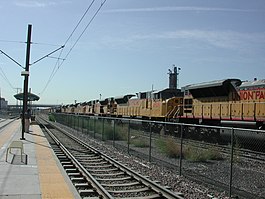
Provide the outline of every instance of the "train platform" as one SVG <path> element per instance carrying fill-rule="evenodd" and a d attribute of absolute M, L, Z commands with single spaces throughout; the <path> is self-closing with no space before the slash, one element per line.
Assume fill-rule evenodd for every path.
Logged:
<path fill-rule="evenodd" d="M 21 120 L 16 120 L 6 127 L 0 130 L 0 199 L 39 199 L 43 198 L 48 199 L 55 199 L 60 198 L 64 199 L 79 198 L 80 197 L 55 155 L 43 133 L 39 126 L 32 124 L 30 127 L 30 132 L 24 134 L 25 140 L 20 140 L 21 136 Z"/>

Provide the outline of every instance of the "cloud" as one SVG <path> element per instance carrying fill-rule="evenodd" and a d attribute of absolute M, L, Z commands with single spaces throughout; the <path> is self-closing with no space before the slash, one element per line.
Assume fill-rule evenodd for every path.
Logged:
<path fill-rule="evenodd" d="M 41 0 L 43 1 L 39 0 L 18 0 L 14 2 L 15 5 L 19 7 L 23 7 L 34 8 L 32 7 L 38 8 L 42 8 L 52 6 L 59 5 L 57 4 L 69 3 L 69 1 L 53 1 L 45 0 L 47 1 Z"/>
<path fill-rule="evenodd" d="M 167 32 L 157 35 L 158 37 L 166 39 L 185 39 L 193 41 L 199 41 L 216 47 L 230 49 L 237 49 L 249 46 L 260 46 L 265 44 L 265 34 L 263 33 L 245 33 L 234 31 L 227 30 L 225 31 L 200 30 L 178 30 L 180 31 Z"/>
<path fill-rule="evenodd" d="M 257 33 L 244 33 L 235 31 L 227 30 L 223 31 L 207 30 L 196 30 L 181 30 L 160 32 L 148 34 L 134 34 L 121 37 L 117 37 L 107 36 L 103 38 L 104 44 L 110 47 L 115 48 L 115 47 L 120 48 L 123 46 L 127 48 L 136 46 L 141 45 L 145 42 L 157 43 L 170 41 L 169 45 L 175 45 L 177 42 L 180 47 L 180 44 L 183 48 L 187 47 L 200 48 L 206 48 L 211 47 L 231 50 L 235 50 L 243 52 L 254 50 L 252 49 L 259 50 L 257 49 L 264 51 L 265 39 L 265 32 Z"/>
<path fill-rule="evenodd" d="M 179 11 L 187 11 L 204 12 L 208 12 L 212 11 L 212 12 L 216 11 L 223 12 L 253 12 L 258 10 L 245 9 L 241 9 L 225 8 L 219 8 L 201 7 L 181 7 L 177 6 L 179 7 L 158 7 L 144 8 L 140 8 L 116 9 L 105 10 L 104 12 L 114 13 L 123 12 L 160 12 Z"/>

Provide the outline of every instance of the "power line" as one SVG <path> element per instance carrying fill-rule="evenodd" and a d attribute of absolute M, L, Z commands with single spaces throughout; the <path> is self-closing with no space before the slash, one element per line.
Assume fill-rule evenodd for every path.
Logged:
<path fill-rule="evenodd" d="M 86 15 L 87 13 L 90 9 L 95 1 L 96 0 L 93 0 L 88 7 L 84 13 L 75 27 L 65 42 L 64 45 L 68 44 L 67 43 L 73 35 L 76 30 Z"/>
<path fill-rule="evenodd" d="M 44 92 L 55 75 L 66 59 L 72 51 L 74 47 L 75 47 L 77 43 L 83 35 L 94 19 L 97 15 L 98 13 L 106 2 L 108 0 L 104 0 L 94 14 L 86 26 L 77 39 L 64 58 L 63 58 L 61 63 L 59 63 L 59 59 L 61 59 L 62 52 L 63 50 L 61 52 L 59 56 L 59 57 L 56 62 L 53 70 L 44 88 L 40 93 L 40 94 Z M 93 4 L 95 0 L 93 0 L 89 6 L 86 11 L 83 15 L 66 41 L 64 45 L 66 45 L 66 44 L 72 36 L 74 32 L 75 32 L 77 28 L 80 24 L 83 19 Z M 56 67 L 57 65 L 57 69 Z"/>
<path fill-rule="evenodd" d="M 35 42 L 31 42 L 31 44 L 35 45 L 39 45 L 52 46 L 57 46 L 58 47 L 62 45 L 54 44 L 47 43 Z"/>
<path fill-rule="evenodd" d="M 14 88 L 8 79 L 4 72 L 2 68 L 0 66 L 1 73 L 0 74 L 9 85 L 13 90 Z"/>
<path fill-rule="evenodd" d="M 66 59 L 71 52 L 72 50 L 83 35 L 87 29 L 94 19 L 102 7 L 106 1 L 107 0 L 104 0 L 101 4 L 100 6 L 95 13 L 91 19 L 82 32 L 77 39 L 73 46 L 72 46 L 67 54 L 64 59 Z M 59 68 L 61 66 L 60 64 Z"/>
<path fill-rule="evenodd" d="M 19 43 L 24 44 L 27 43 L 22 41 L 8 40 L 0 40 L 0 42 L 7 43 Z"/>
<path fill-rule="evenodd" d="M 47 82 L 44 88 L 41 92 L 40 94 L 44 92 L 53 78 L 60 66 L 59 61 L 60 59 L 61 61 L 61 56 L 63 52 L 63 49 L 62 49 L 56 62 L 53 69 Z M 89 5 L 84 13 L 73 30 L 69 36 L 66 40 L 64 44 L 65 47 L 66 45 L 75 32 L 82 21 L 92 6 L 95 1 L 96 0 L 93 0 Z M 65 62 L 63 61 L 67 58 L 64 58 L 62 62 Z M 56 71 L 56 66 L 58 66 L 57 69 Z"/>

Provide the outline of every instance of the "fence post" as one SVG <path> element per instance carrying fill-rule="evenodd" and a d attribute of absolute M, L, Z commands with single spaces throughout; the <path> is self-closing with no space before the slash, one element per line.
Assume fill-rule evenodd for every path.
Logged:
<path fill-rule="evenodd" d="M 75 117 L 76 117 L 75 130 L 78 131 L 79 125 L 79 117 L 78 112 Z"/>
<path fill-rule="evenodd" d="M 182 173 L 182 161 L 183 147 L 183 124 L 181 124 L 181 128 L 180 141 L 180 150 L 179 165 L 179 174 L 181 177 Z"/>
<path fill-rule="evenodd" d="M 152 135 L 152 124 L 150 121 L 149 125 L 150 123 L 150 130 L 149 143 L 149 162 L 151 162 L 151 149 Z"/>
<path fill-rule="evenodd" d="M 76 130 L 77 131 L 79 131 L 79 116 L 77 112 L 76 118 L 77 117 Z"/>
<path fill-rule="evenodd" d="M 87 129 L 88 127 L 87 133 L 90 134 L 90 118 L 91 120 L 90 116 L 86 117 L 88 118 L 88 122 Z"/>
<path fill-rule="evenodd" d="M 101 118 L 102 122 L 102 126 L 101 139 L 103 142 L 104 138 L 104 118 Z"/>
<path fill-rule="evenodd" d="M 71 128 L 75 129 L 75 114 L 73 114 L 72 117 Z"/>
<path fill-rule="evenodd" d="M 232 188 L 233 172 L 233 160 L 234 144 L 234 128 L 232 128 L 231 131 L 231 150 L 230 165 L 230 172 L 229 187 L 229 197 L 231 197 L 232 193 Z"/>
<path fill-rule="evenodd" d="M 84 130 L 84 128 L 83 130 L 84 126 L 84 116 L 80 116 L 82 117 L 82 124 L 81 126 L 82 130 L 82 134 Z"/>
<path fill-rule="evenodd" d="M 113 127 L 113 145 L 115 148 L 115 119 L 112 121 L 114 122 Z"/>
<path fill-rule="evenodd" d="M 128 126 L 128 132 L 127 136 L 128 134 L 127 141 L 128 145 L 127 149 L 127 153 L 130 154 L 130 121 L 129 119 Z"/>
<path fill-rule="evenodd" d="M 95 117 L 93 117 L 94 121 L 94 130 L 93 128 L 94 140 L 95 138 L 95 132 L 96 134 L 95 130 L 96 126 L 95 128 L 96 124 L 96 120 Z"/>

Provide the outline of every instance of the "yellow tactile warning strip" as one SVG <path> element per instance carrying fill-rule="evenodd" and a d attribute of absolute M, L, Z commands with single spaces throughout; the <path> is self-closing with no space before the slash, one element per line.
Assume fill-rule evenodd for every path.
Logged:
<path fill-rule="evenodd" d="M 36 143 L 35 147 L 36 151 L 36 156 L 39 174 L 40 185 L 42 196 L 43 199 L 67 199 L 74 198 L 74 197 L 65 181 L 65 180 L 60 170 L 57 165 L 52 152 L 51 149 L 50 149 L 46 147 L 50 147 L 46 138 L 44 136 L 43 138 L 43 133 L 40 128 L 36 125 L 32 125 L 31 128 L 35 134 L 39 136 L 34 136 L 34 140 Z"/>
<path fill-rule="evenodd" d="M 14 121 L 12 125 L 8 125 L 7 128 L 3 129 L 5 130 L 1 132 L 0 135 L 0 149 L 5 143 L 6 145 L 7 140 L 10 139 L 10 138 L 14 132 L 16 132 L 19 127 L 20 123 L 20 120 L 16 120 L 18 121 Z"/>

